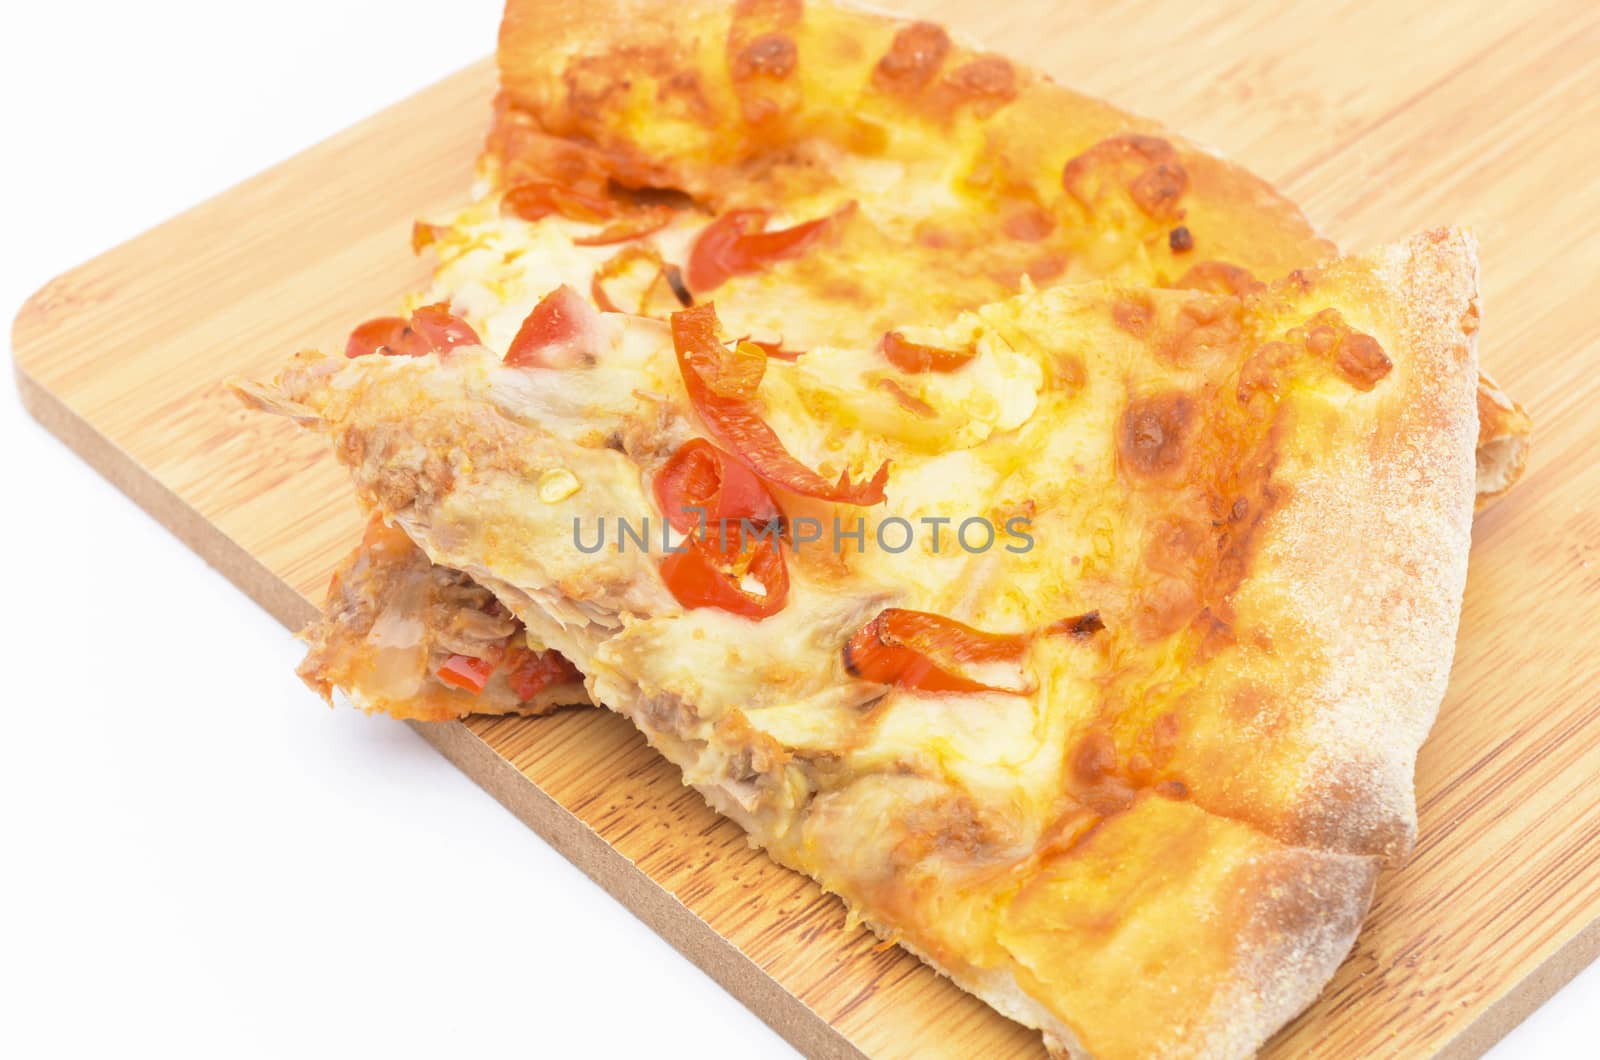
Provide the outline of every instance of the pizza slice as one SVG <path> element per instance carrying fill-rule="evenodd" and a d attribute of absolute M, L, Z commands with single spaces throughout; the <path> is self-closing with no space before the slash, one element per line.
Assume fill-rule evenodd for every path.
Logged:
<path fill-rule="evenodd" d="M 535 639 L 575 662 L 594 700 L 627 716 L 706 798 L 784 864 L 810 874 L 871 925 L 1070 1055 L 1241 1055 L 1313 999 L 1354 940 L 1379 866 L 1405 856 L 1415 835 L 1412 765 L 1445 688 L 1465 573 L 1474 488 L 1477 293 L 1473 244 L 1461 233 L 1440 231 L 1239 294 L 1102 284 L 1056 287 L 940 320 L 901 319 L 876 343 L 815 347 L 789 362 L 724 326 L 710 303 L 657 320 L 629 314 L 562 314 L 574 292 L 558 290 L 528 313 L 540 323 L 521 346 L 469 340 L 409 356 L 301 357 L 271 385 L 247 388 L 249 400 L 327 434 L 365 503 L 441 565 L 487 590 Z"/>
<path fill-rule="evenodd" d="M 1108 278 L 1132 284 L 1234 290 L 1282 277 L 1337 253 L 1292 204 L 1257 176 L 1159 127 L 951 36 L 942 28 L 818 0 L 508 0 L 497 49 L 502 89 L 482 167 L 493 213 L 525 219 L 557 218 L 585 246 L 618 244 L 607 264 L 580 264 L 555 254 L 537 297 L 561 283 L 601 291 L 610 270 L 637 274 L 647 257 L 676 271 L 680 295 L 715 298 L 729 330 L 788 351 L 860 342 L 905 319 L 936 320 L 1035 287 Z M 1480 378 L 1479 500 L 1486 503 L 1508 489 L 1525 466 L 1530 421 L 1486 373 Z M 659 305 L 670 284 L 647 287 Z"/>

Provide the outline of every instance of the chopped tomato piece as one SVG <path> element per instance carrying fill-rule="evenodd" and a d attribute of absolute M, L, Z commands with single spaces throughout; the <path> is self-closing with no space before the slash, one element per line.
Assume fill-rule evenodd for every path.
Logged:
<path fill-rule="evenodd" d="M 755 474 L 731 456 L 702 439 L 693 439 L 679 448 L 654 477 L 654 491 L 658 503 L 671 526 L 686 534 L 698 528 L 734 523 L 735 530 L 740 519 L 759 525 L 777 518 L 780 513 L 771 493 Z"/>
<path fill-rule="evenodd" d="M 660 564 L 660 573 L 669 590 L 682 605 L 688 608 L 714 607 L 744 617 L 759 620 L 777 613 L 785 604 L 789 586 L 786 565 L 781 546 L 772 535 L 752 535 L 746 538 L 735 529 L 728 532 L 725 548 L 714 531 L 708 540 L 691 536 L 683 551 L 665 555 Z M 757 592 L 746 587 L 746 579 L 756 581 L 761 591 Z"/>
<path fill-rule="evenodd" d="M 374 353 L 392 356 L 424 356 L 434 352 L 443 353 L 458 346 L 479 344 L 481 340 L 468 323 L 452 313 L 446 303 L 436 303 L 416 309 L 409 320 L 398 317 L 382 317 L 367 321 L 354 329 L 347 341 L 346 356 L 352 358 Z"/>
<path fill-rule="evenodd" d="M 899 331 L 889 331 L 882 339 L 882 349 L 887 359 L 898 368 L 908 373 L 951 372 L 970 362 L 976 355 L 976 347 L 969 347 L 958 351 L 908 341 Z"/>
<path fill-rule="evenodd" d="M 522 646 L 514 646 L 507 661 L 507 681 L 521 701 L 530 700 L 547 688 L 581 682 L 582 676 L 571 662 L 554 649 L 536 653 Z"/>
<path fill-rule="evenodd" d="M 731 350 L 716 338 L 718 323 L 714 307 L 709 304 L 675 313 L 670 321 L 681 374 L 690 400 L 712 437 L 765 481 L 808 496 L 857 506 L 882 503 L 889 465 L 886 461 L 868 481 L 852 482 L 847 471 L 833 484 L 792 456 L 754 406 L 755 391 L 765 367 L 765 351 L 751 343 L 742 343 Z"/>
<path fill-rule="evenodd" d="M 515 367 L 565 368 L 574 366 L 585 353 L 592 353 L 598 338 L 598 313 L 571 287 L 563 285 L 540 300 L 521 325 L 504 359 L 505 364 Z"/>
<path fill-rule="evenodd" d="M 482 692 L 496 668 L 496 663 L 461 654 L 453 654 L 436 670 L 436 676 L 442 683 L 477 694 Z"/>
<path fill-rule="evenodd" d="M 414 311 L 411 318 L 411 329 L 422 337 L 429 347 L 429 352 L 445 352 L 462 345 L 479 345 L 481 341 L 475 331 L 468 323 L 452 313 L 447 303 L 436 303 L 421 307 Z"/>
<path fill-rule="evenodd" d="M 348 338 L 345 352 L 347 357 L 354 358 L 375 353 L 404 354 L 403 346 L 409 329 L 407 321 L 399 317 L 380 317 L 362 323 L 353 330 Z"/>
<path fill-rule="evenodd" d="M 768 210 L 753 208 L 731 210 L 714 221 L 699 235 L 691 251 L 687 268 L 689 288 L 698 293 L 710 291 L 734 275 L 758 271 L 774 262 L 799 256 L 825 234 L 831 223 L 854 209 L 853 201 L 832 214 L 787 228 L 769 232 L 764 230 L 770 215 Z"/>

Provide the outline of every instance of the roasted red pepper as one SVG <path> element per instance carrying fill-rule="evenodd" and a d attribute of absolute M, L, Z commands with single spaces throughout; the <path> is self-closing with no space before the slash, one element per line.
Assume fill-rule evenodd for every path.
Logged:
<path fill-rule="evenodd" d="M 460 654 L 453 654 L 436 670 L 436 676 L 442 683 L 477 694 L 482 692 L 496 668 L 495 662 Z"/>
<path fill-rule="evenodd" d="M 612 219 L 617 214 L 617 203 L 610 197 L 592 194 L 575 188 L 544 180 L 531 180 L 516 185 L 507 191 L 501 201 L 502 212 L 530 222 L 555 214 L 577 221 L 597 223 Z"/>
<path fill-rule="evenodd" d="M 687 608 L 713 607 L 759 621 L 780 611 L 786 602 L 789 587 L 787 570 L 782 548 L 772 535 L 741 535 L 737 528 L 730 528 L 723 546 L 716 529 L 710 530 L 705 540 L 696 535 L 688 540 L 683 551 L 669 554 L 660 563 L 660 575 L 675 598 Z M 746 588 L 746 577 L 760 585 L 760 593 Z"/>
<path fill-rule="evenodd" d="M 935 692 L 1014 691 L 967 677 L 961 673 L 967 663 L 1020 662 L 1027 648 L 1028 634 L 991 634 L 937 614 L 890 607 L 855 632 L 843 648 L 846 671 L 862 679 L 900 687 Z"/>
<path fill-rule="evenodd" d="M 804 495 L 852 505 L 881 504 L 889 468 L 886 461 L 868 481 L 852 482 L 847 471 L 833 484 L 792 456 L 754 406 L 755 393 L 765 369 L 766 353 L 753 343 L 741 343 L 731 350 L 717 339 L 718 322 L 713 305 L 707 304 L 674 314 L 670 323 L 682 377 L 691 403 L 713 438 L 764 480 Z"/>
<path fill-rule="evenodd" d="M 998 634 L 982 631 L 946 617 L 926 612 L 888 608 L 855 632 L 844 646 L 844 663 L 847 671 L 863 680 L 930 692 L 1018 691 L 980 681 L 965 673 L 971 664 L 1000 663 L 1021 663 L 1031 640 L 1036 636 L 1067 636 L 1084 641 L 1105 628 L 1097 610 L 1054 622 L 1033 633 Z"/>
<path fill-rule="evenodd" d="M 713 221 L 698 237 L 691 251 L 687 268 L 687 278 L 691 291 L 702 293 L 712 290 L 734 275 L 759 271 L 774 262 L 797 257 L 824 236 L 832 223 L 854 209 L 853 202 L 832 214 L 777 231 L 764 231 L 770 214 L 767 210 L 751 208 L 732 210 Z"/>
<path fill-rule="evenodd" d="M 781 514 L 771 493 L 756 475 L 733 457 L 702 439 L 693 439 L 678 448 L 656 475 L 653 483 L 656 499 L 670 525 L 685 534 L 702 528 L 714 533 L 718 527 L 729 523 L 729 533 L 738 531 L 740 519 L 759 526 L 775 519 Z"/>
<path fill-rule="evenodd" d="M 505 662 L 507 682 L 521 701 L 528 701 L 547 688 L 581 682 L 582 676 L 573 664 L 556 650 L 534 652 L 521 645 L 514 645 L 508 652 Z"/>
<path fill-rule="evenodd" d="M 953 371 L 970 362 L 976 355 L 975 347 L 953 350 L 908 341 L 899 331 L 889 331 L 883 338 L 881 347 L 887 359 L 898 368 L 907 373 L 945 373 Z"/>

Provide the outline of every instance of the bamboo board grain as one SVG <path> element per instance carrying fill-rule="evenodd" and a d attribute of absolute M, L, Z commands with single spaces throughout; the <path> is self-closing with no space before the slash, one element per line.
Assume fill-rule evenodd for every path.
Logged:
<path fill-rule="evenodd" d="M 1271 1055 L 1476 1055 L 1600 952 L 1600 461 L 1600 333 L 1589 322 L 1600 265 L 1600 187 L 1589 174 L 1600 135 L 1600 9 L 1579 0 L 1537 6 L 1392 0 L 1283 6 L 1146 0 L 1124 4 L 907 0 L 892 6 L 940 19 L 1073 85 L 1161 119 L 1274 179 L 1341 245 L 1361 247 L 1439 222 L 1470 223 L 1484 242 L 1484 360 L 1529 407 L 1539 425 L 1534 459 L 1518 492 L 1478 521 L 1454 675 L 1439 721 L 1418 762 L 1421 844 L 1408 867 L 1385 874 L 1363 936 L 1325 995 L 1269 1045 Z M 222 374 L 263 374 L 295 347 L 337 344 L 352 322 L 387 310 L 427 272 L 406 250 L 411 219 L 463 200 L 494 80 L 481 63 L 50 283 L 22 309 L 12 334 L 18 384 L 32 413 L 285 623 L 298 626 L 360 527 L 344 478 L 315 440 L 237 406 L 217 385 Z M 421 729 L 438 748 L 804 1051 L 814 1056 L 933 1057 L 1040 1056 L 1037 1040 L 861 931 L 846 931 L 841 905 L 748 848 L 620 718 L 596 709 L 539 720 L 480 720 Z"/>

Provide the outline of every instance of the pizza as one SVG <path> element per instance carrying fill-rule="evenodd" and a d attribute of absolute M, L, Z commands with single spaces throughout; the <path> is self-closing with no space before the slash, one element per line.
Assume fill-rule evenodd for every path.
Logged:
<path fill-rule="evenodd" d="M 937 320 L 1028 289 L 1110 278 L 1142 285 L 1239 293 L 1336 253 L 1289 203 L 1256 177 L 1154 126 L 951 40 L 944 30 L 814 3 L 668 4 L 633 2 L 604 11 L 546 3 L 513 3 L 506 12 L 500 54 L 503 79 L 475 202 L 450 216 L 418 222 L 413 245 L 438 257 L 437 279 L 409 308 L 457 319 L 498 348 L 509 348 L 543 296 L 566 284 L 596 308 L 659 317 L 713 296 L 724 321 L 781 359 L 816 345 L 887 334 L 899 320 Z M 301 673 L 325 697 L 337 686 L 369 710 L 429 719 L 478 713 L 543 713 L 561 701 L 585 701 L 575 682 L 525 687 L 527 701 L 477 695 L 474 658 L 434 636 L 418 636 L 396 651 L 391 628 L 426 631 L 443 619 L 443 609 L 417 595 L 382 597 L 415 559 L 399 547 L 375 554 L 363 544 L 335 579 L 339 604 L 305 634 L 312 647 Z M 1486 375 L 1479 376 L 1478 504 L 1509 490 L 1526 463 L 1527 415 Z M 352 335 L 348 351 L 397 350 L 421 338 L 382 344 L 410 324 L 409 316 L 370 321 Z M 883 378 L 879 392 L 844 399 L 865 430 L 900 417 L 903 409 L 883 408 L 899 383 Z M 382 625 L 373 634 L 374 615 L 403 613 Z"/>
<path fill-rule="evenodd" d="M 436 256 L 435 280 L 395 314 L 359 325 L 340 354 L 303 353 L 272 382 L 237 384 L 246 401 L 326 435 L 373 521 L 335 580 L 300 673 L 323 695 L 420 721 L 593 702 L 627 716 L 702 794 L 773 856 L 839 894 L 856 917 L 1071 1056 L 1244 1055 L 1314 997 L 1352 945 L 1380 867 L 1403 860 L 1415 838 L 1412 767 L 1448 677 L 1474 507 L 1511 488 L 1526 456 L 1528 417 L 1477 365 L 1476 251 L 1470 236 L 1447 228 L 1344 259 L 1263 181 L 1168 132 L 950 38 L 941 28 L 815 3 L 510 2 L 500 39 L 501 90 L 472 202 L 415 226 L 414 247 Z"/>
<path fill-rule="evenodd" d="M 909 332 L 924 361 L 898 366 L 881 345 L 815 348 L 791 363 L 727 334 L 710 302 L 669 318 L 595 313 L 548 342 L 583 353 L 569 366 L 530 365 L 481 342 L 415 357 L 303 355 L 252 399 L 327 435 L 366 505 L 442 566 L 487 589 L 535 638 L 577 665 L 594 700 L 629 717 L 700 791 L 781 862 L 813 876 L 865 921 L 1068 1053 L 1104 1056 L 1246 1052 L 1317 994 L 1353 941 L 1379 867 L 1406 854 L 1414 834 L 1412 762 L 1445 687 L 1464 578 L 1473 499 L 1475 257 L 1468 237 L 1443 230 L 1241 295 L 1077 284 L 1017 296 Z M 873 392 L 872 378 L 894 378 L 937 419 L 961 419 L 969 430 L 932 441 L 909 415 L 906 432 L 869 432 L 811 411 L 838 390 Z M 972 423 L 968 410 L 992 372 L 1027 381 L 986 423 Z M 949 527 L 942 548 L 925 532 L 905 549 L 903 527 Z M 961 534 L 975 519 L 996 532 L 993 544 Z M 1197 320 L 1217 329 L 1208 341 L 1183 341 Z"/>

